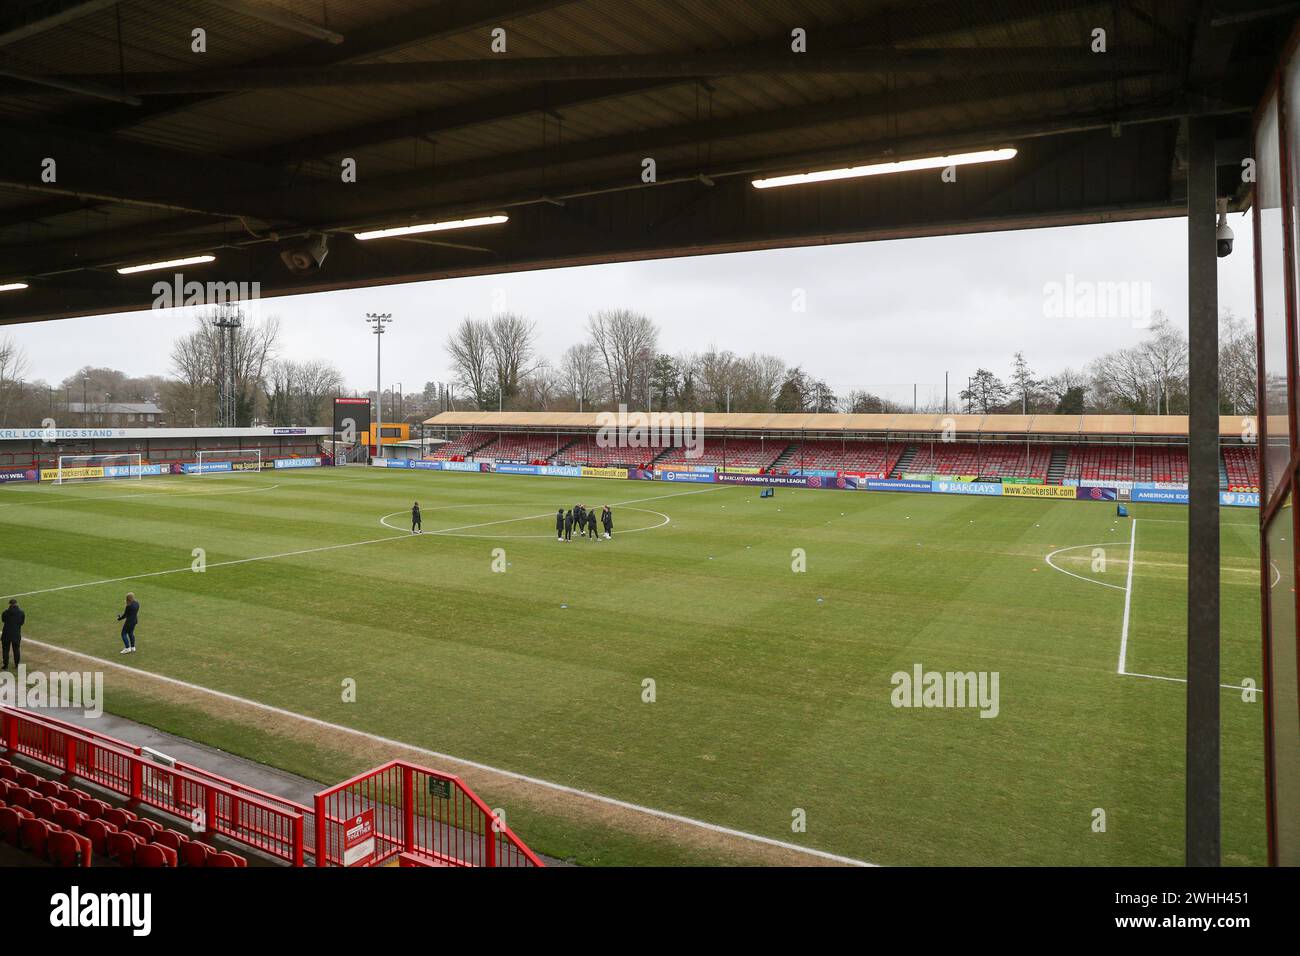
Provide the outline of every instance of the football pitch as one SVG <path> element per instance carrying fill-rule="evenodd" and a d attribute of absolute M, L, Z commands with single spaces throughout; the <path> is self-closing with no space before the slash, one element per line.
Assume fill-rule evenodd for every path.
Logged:
<path fill-rule="evenodd" d="M 0 485 L 0 593 L 18 597 L 27 614 L 23 663 L 41 669 L 45 643 L 483 764 L 727 828 L 876 864 L 1180 865 L 1183 857 L 1186 509 L 1140 504 L 1118 519 L 1113 503 L 780 489 L 766 500 L 752 487 L 369 470 L 364 467 L 39 486 Z M 1262 708 L 1236 685 L 1260 680 L 1258 517 L 1253 509 L 1224 509 L 1222 528 L 1223 862 L 1264 864 Z M 337 765 L 328 752 L 276 744 L 273 714 L 257 727 L 201 717 L 135 689 L 115 693 L 116 669 L 105 674 L 106 709 L 331 783 L 363 767 Z M 541 803 L 509 809 L 511 826 L 537 851 L 586 863 L 707 862 L 639 838 L 616 844 L 602 824 L 553 819 Z M 896 706 L 895 673 L 911 674 L 922 672 L 997 674 L 997 706 Z M 556 542 L 555 509 L 612 504 L 614 539 Z M 116 615 L 128 589 L 140 599 L 139 654 L 121 657 Z M 412 501 L 422 507 L 424 535 L 407 534 Z"/>

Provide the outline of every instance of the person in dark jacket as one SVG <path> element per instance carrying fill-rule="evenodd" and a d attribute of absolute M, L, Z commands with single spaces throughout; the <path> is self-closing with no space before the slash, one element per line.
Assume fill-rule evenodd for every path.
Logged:
<path fill-rule="evenodd" d="M 572 510 L 565 512 L 564 519 L 564 539 L 567 541 L 571 540 L 574 521 L 574 516 Z"/>
<path fill-rule="evenodd" d="M 585 515 L 583 506 L 580 503 L 575 505 L 573 511 L 576 524 L 580 531 L 585 525 Z"/>
<path fill-rule="evenodd" d="M 11 598 L 6 609 L 0 613 L 0 621 L 2 625 L 0 632 L 0 642 L 3 646 L 3 669 L 8 670 L 10 652 L 12 647 L 15 670 L 20 666 L 21 627 L 25 621 L 25 613 L 18 605 L 16 599 Z"/>
<path fill-rule="evenodd" d="M 589 539 L 594 538 L 598 538 L 597 527 L 597 518 L 594 510 L 585 512 L 587 528 L 587 535 Z"/>
<path fill-rule="evenodd" d="M 557 540 L 563 541 L 564 523 L 564 512 L 562 507 L 557 509 L 556 522 Z"/>
<path fill-rule="evenodd" d="M 606 539 L 611 539 L 613 526 L 612 511 L 609 505 L 605 505 L 602 510 L 601 519 L 604 531 L 604 535 Z"/>
<path fill-rule="evenodd" d="M 136 649 L 135 627 L 137 623 L 140 606 L 133 593 L 129 592 L 126 595 L 126 604 L 123 612 L 116 619 L 123 622 L 121 636 L 124 646 L 121 654 L 135 653 Z"/>
<path fill-rule="evenodd" d="M 421 514 L 418 500 L 413 505 L 411 513 L 412 526 L 411 530 L 413 534 L 417 534 L 422 533 Z"/>

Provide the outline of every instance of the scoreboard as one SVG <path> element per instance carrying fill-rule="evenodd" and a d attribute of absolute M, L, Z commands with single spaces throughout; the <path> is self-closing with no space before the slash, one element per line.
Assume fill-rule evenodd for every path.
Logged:
<path fill-rule="evenodd" d="M 336 397 L 334 401 L 333 416 L 333 428 L 336 436 L 347 442 L 359 441 L 363 435 L 369 432 L 371 424 L 371 404 L 369 398 L 348 398 Z"/>

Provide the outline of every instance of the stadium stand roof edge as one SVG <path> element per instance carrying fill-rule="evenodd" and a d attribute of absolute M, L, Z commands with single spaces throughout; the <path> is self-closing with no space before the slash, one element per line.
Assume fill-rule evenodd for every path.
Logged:
<path fill-rule="evenodd" d="M 941 432 L 948 428 L 960 434 L 997 434 L 1170 437 L 1188 436 L 1188 416 L 1174 415 L 1036 415 L 849 414 L 705 413 L 689 422 L 706 430 L 729 431 L 899 432 Z M 508 412 L 446 411 L 424 421 L 426 425 L 439 427 L 592 429 L 618 424 L 611 412 Z M 1220 416 L 1220 435 L 1239 438 L 1256 433 L 1255 416 Z M 627 426 L 637 425 L 636 411 L 628 411 Z M 686 417 L 696 413 L 669 413 Z"/>

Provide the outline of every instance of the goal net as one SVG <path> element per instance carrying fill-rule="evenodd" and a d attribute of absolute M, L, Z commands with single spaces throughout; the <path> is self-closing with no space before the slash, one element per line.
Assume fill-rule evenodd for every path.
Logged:
<path fill-rule="evenodd" d="M 237 472 L 260 472 L 262 465 L 262 457 L 260 449 L 255 450 L 237 449 L 213 449 L 196 451 L 194 462 L 185 464 L 182 468 L 187 475 L 201 475 Z"/>
<path fill-rule="evenodd" d="M 140 453 L 122 453 L 117 454 L 83 455 L 71 455 L 59 456 L 54 476 L 54 483 L 59 484 L 74 482 L 119 479 L 139 479 L 143 476 L 142 457 Z"/>

